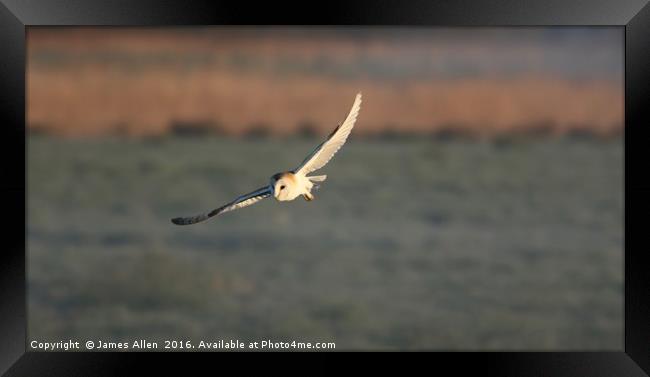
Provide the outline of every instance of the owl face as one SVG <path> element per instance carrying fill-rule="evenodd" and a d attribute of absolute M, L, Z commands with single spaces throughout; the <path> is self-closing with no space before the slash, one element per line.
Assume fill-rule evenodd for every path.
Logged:
<path fill-rule="evenodd" d="M 283 179 L 279 179 L 281 180 L 276 181 L 274 187 L 274 195 L 277 200 L 287 200 L 289 189 L 289 184 Z"/>
<path fill-rule="evenodd" d="M 298 195 L 293 191 L 296 191 L 296 185 L 295 178 L 289 173 L 278 173 L 271 178 L 271 185 L 273 188 L 273 193 L 276 199 L 280 201 L 286 201 L 294 199 Z"/>

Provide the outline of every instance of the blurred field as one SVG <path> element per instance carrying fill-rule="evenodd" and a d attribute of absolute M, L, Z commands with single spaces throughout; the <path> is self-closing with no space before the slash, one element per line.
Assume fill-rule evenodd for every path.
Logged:
<path fill-rule="evenodd" d="M 250 140 L 211 138 L 108 139 L 59 139 L 32 135 L 28 140 L 28 338 L 55 341 L 71 338 L 113 340 L 213 340 L 217 339 L 335 341 L 338 349 L 555 350 L 621 350 L 623 346 L 623 175 L 622 139 L 538 139 L 481 141 L 420 139 L 368 140 L 354 138 L 323 171 L 330 176 L 311 203 L 300 200 L 285 205 L 270 200 L 193 227 L 175 227 L 169 218 L 204 211 L 267 183 L 267 177 L 283 168 L 292 168 L 315 146 L 316 139 Z"/>

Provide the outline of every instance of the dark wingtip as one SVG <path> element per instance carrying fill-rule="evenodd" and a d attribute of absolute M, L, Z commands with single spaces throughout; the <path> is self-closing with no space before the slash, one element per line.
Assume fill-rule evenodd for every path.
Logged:
<path fill-rule="evenodd" d="M 182 218 L 178 217 L 180 218 L 175 218 L 171 219 L 171 221 L 173 224 L 180 225 L 185 225 L 185 223 L 184 223 Z"/>

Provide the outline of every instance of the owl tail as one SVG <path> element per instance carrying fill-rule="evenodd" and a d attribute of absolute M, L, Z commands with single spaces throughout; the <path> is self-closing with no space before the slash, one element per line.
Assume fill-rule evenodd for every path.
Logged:
<path fill-rule="evenodd" d="M 318 176 L 308 176 L 307 178 L 312 182 L 322 182 L 326 180 L 327 176 L 325 175 L 322 175 Z"/>

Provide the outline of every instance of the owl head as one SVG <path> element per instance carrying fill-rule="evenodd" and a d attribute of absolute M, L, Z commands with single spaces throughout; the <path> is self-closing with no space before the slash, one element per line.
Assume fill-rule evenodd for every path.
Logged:
<path fill-rule="evenodd" d="M 295 185 L 296 187 L 295 178 L 288 171 L 283 173 L 278 173 L 272 176 L 270 184 L 273 189 L 273 194 L 277 200 L 282 201 L 290 200 L 294 198 L 293 191 L 295 191 Z"/>

